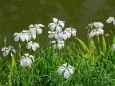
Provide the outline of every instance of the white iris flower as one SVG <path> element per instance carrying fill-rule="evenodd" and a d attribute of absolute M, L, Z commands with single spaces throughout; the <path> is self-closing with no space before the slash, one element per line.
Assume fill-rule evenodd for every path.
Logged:
<path fill-rule="evenodd" d="M 61 33 L 55 34 L 55 38 L 60 41 L 64 40 L 63 39 L 63 32 L 59 32 Z"/>
<path fill-rule="evenodd" d="M 3 51 L 3 56 L 6 57 L 10 53 L 12 57 L 13 53 L 16 53 L 16 51 L 13 46 L 9 46 L 9 47 L 3 47 L 1 50 L 1 51 Z M 10 52 L 11 52 L 11 53 Z"/>
<path fill-rule="evenodd" d="M 14 33 L 15 38 L 14 39 L 17 43 L 20 39 L 22 42 L 27 41 L 27 42 L 31 40 L 31 35 L 29 31 L 30 30 L 24 30 L 20 33 Z"/>
<path fill-rule="evenodd" d="M 68 64 L 68 67 L 66 62 L 65 64 L 62 65 L 64 66 L 60 66 L 57 71 L 60 76 L 64 71 L 64 78 L 67 79 L 71 76 L 70 75 L 74 73 L 74 67 L 73 67 L 69 65 Z"/>
<path fill-rule="evenodd" d="M 56 42 L 57 41 L 53 41 L 51 42 L 53 45 L 54 50 L 55 49 L 58 48 L 60 51 L 63 47 L 64 49 L 64 41 L 58 41 L 57 45 Z"/>
<path fill-rule="evenodd" d="M 62 30 L 63 27 L 64 29 L 64 21 L 61 21 L 56 18 L 53 18 L 53 23 L 49 23 L 48 27 L 50 27 L 50 30 L 53 31 L 56 29 L 57 32 L 61 32 Z"/>
<path fill-rule="evenodd" d="M 33 51 L 37 51 L 35 50 L 40 47 L 38 43 L 30 41 L 30 42 L 27 43 L 27 49 L 31 49 L 31 47 Z"/>
<path fill-rule="evenodd" d="M 48 31 L 48 35 L 49 33 L 48 38 L 50 39 L 55 37 L 56 32 L 52 31 Z"/>
<path fill-rule="evenodd" d="M 40 24 L 35 24 L 35 27 L 37 31 L 37 34 L 42 34 L 42 27 L 46 27 L 44 25 Z"/>
<path fill-rule="evenodd" d="M 63 48 L 64 48 L 64 41 L 58 41 L 58 44 L 57 45 L 59 50 Z"/>
<path fill-rule="evenodd" d="M 64 32 L 65 32 L 68 38 L 72 37 L 71 36 L 71 35 L 76 36 L 76 29 L 75 29 L 71 27 L 70 28 L 66 28 Z"/>
<path fill-rule="evenodd" d="M 42 27 L 44 27 L 44 25 L 40 24 L 34 24 L 36 25 L 31 24 L 29 27 L 29 31 L 30 31 L 33 39 L 35 40 L 36 38 L 36 34 L 39 34 L 37 35 L 42 34 Z"/>
<path fill-rule="evenodd" d="M 105 21 L 108 23 L 112 23 L 112 21 L 115 26 L 115 22 L 114 17 L 110 17 Z"/>
<path fill-rule="evenodd" d="M 100 22 L 94 22 L 93 25 L 95 28 L 99 28 L 102 29 L 104 26 L 104 24 Z"/>
<path fill-rule="evenodd" d="M 103 36 L 104 32 L 104 29 L 103 31 L 104 24 L 100 22 L 95 22 L 91 24 L 89 24 L 89 25 L 92 30 L 91 31 L 89 34 L 90 39 L 91 38 L 95 36 L 99 36 L 101 33 Z"/>
<path fill-rule="evenodd" d="M 20 62 L 20 66 L 31 66 L 32 64 L 32 59 L 34 62 L 34 59 L 32 55 L 29 55 L 29 53 L 26 54 L 25 53 L 23 57 L 22 55 Z"/>
<path fill-rule="evenodd" d="M 95 29 L 91 31 L 89 35 L 90 39 L 91 38 L 94 36 L 99 36 L 100 34 L 104 34 L 104 30 L 102 29 Z"/>
<path fill-rule="evenodd" d="M 36 30 L 34 26 L 34 25 L 31 24 L 29 27 L 29 31 L 30 31 L 33 39 L 35 40 L 36 38 Z"/>
<path fill-rule="evenodd" d="M 31 35 L 29 31 L 30 30 L 23 30 L 21 33 L 21 39 L 24 43 L 25 39 L 27 42 L 31 40 Z"/>

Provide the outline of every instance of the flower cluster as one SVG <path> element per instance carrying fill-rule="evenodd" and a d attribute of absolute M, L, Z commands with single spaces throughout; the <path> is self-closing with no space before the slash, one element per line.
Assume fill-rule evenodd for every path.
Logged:
<path fill-rule="evenodd" d="M 20 64 L 22 66 L 31 66 L 32 62 L 33 60 L 34 62 L 34 59 L 32 55 L 29 55 L 29 53 L 25 54 L 23 54 L 25 55 L 21 57 Z"/>
<path fill-rule="evenodd" d="M 16 54 L 16 51 L 13 46 L 8 46 L 10 47 L 4 47 L 0 50 L 3 51 L 3 56 L 5 57 L 9 54 L 12 56 L 15 52 Z"/>
<path fill-rule="evenodd" d="M 51 29 L 48 31 L 49 36 L 48 34 L 48 38 L 50 39 L 54 38 L 55 40 L 54 39 L 51 43 L 55 45 L 53 45 L 54 47 L 55 50 L 58 46 L 58 49 L 60 49 L 64 48 L 64 40 L 66 40 L 72 36 L 76 36 L 76 29 L 72 28 L 73 27 L 67 28 L 63 31 L 64 25 L 65 27 L 65 22 L 63 21 L 58 20 L 57 18 L 53 18 L 53 23 L 49 23 L 48 27 Z"/>
<path fill-rule="evenodd" d="M 37 37 L 37 35 L 42 34 L 42 27 L 44 27 L 44 25 L 40 24 L 34 24 L 36 25 L 31 24 L 29 27 L 29 30 L 23 30 L 22 32 L 18 33 L 14 33 L 14 39 L 16 42 L 20 41 L 25 42 L 26 40 L 27 43 L 26 48 L 29 49 L 33 49 L 31 50 L 36 51 L 38 47 L 39 48 L 40 47 L 38 43 L 32 41 L 32 38 L 34 41 Z M 32 62 L 31 58 L 32 58 L 34 62 L 33 56 L 28 54 L 29 53 L 25 54 L 24 53 L 24 57 L 23 55 L 20 61 L 20 65 L 23 66 L 31 66 Z"/>
<path fill-rule="evenodd" d="M 27 41 L 27 42 L 31 40 L 31 34 L 29 30 L 24 30 L 20 33 L 14 33 L 14 37 L 16 37 L 14 39 L 17 43 L 19 40 L 23 42 L 26 41 Z"/>
<path fill-rule="evenodd" d="M 99 36 L 100 34 L 104 34 L 104 29 L 103 31 L 104 24 L 100 22 L 95 22 L 91 24 L 89 24 L 90 29 L 91 27 L 91 33 L 90 31 L 89 37 L 91 38 L 95 36 Z"/>
<path fill-rule="evenodd" d="M 45 26 L 41 24 L 34 24 L 36 25 L 31 24 L 29 27 L 29 30 L 23 30 L 22 32 L 18 33 L 14 33 L 14 39 L 17 43 L 19 40 L 23 42 L 25 41 L 28 42 L 27 45 L 27 49 L 31 49 L 31 47 L 34 52 L 38 47 L 39 49 L 39 44 L 34 42 L 33 44 L 32 39 L 35 40 L 37 36 L 37 35 L 42 34 L 42 29 L 41 28 Z"/>
<path fill-rule="evenodd" d="M 64 72 L 64 78 L 67 79 L 71 76 L 70 75 L 74 73 L 74 67 L 73 67 L 69 65 L 67 67 L 67 63 L 64 63 L 66 64 L 62 64 L 64 65 L 59 67 L 57 73 L 58 71 L 59 76 L 60 75 Z"/>
<path fill-rule="evenodd" d="M 108 23 L 113 23 L 115 26 L 115 21 L 114 17 L 110 17 L 105 21 Z"/>

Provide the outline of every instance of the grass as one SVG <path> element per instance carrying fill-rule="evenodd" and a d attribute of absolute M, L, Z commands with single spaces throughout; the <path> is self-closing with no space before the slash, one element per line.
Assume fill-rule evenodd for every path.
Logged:
<path fill-rule="evenodd" d="M 49 48 L 47 47 L 44 49 L 38 50 L 35 55 L 35 62 L 33 63 L 31 68 L 29 67 L 21 67 L 20 65 L 20 61 L 15 59 L 16 63 L 14 68 L 11 67 L 11 57 L 5 57 L 5 59 L 0 58 L 1 65 L 0 68 L 0 86 L 115 86 L 115 51 L 112 50 L 110 44 L 107 48 L 105 38 L 102 36 L 102 44 L 96 46 L 96 45 L 93 40 L 94 39 L 89 39 L 89 43 L 88 46 L 81 40 L 77 38 L 76 38 L 79 42 L 83 48 L 82 49 L 78 47 L 76 43 L 68 42 L 63 50 L 59 51 L 60 50 L 54 50 L 53 48 Z M 75 68 L 74 73 L 74 74 L 70 76 L 70 78 L 66 80 L 63 75 L 63 74 L 59 76 L 57 72 L 57 70 L 62 64 L 66 63 L 66 62 Z M 15 56 L 15 58 L 18 58 L 20 56 Z M 22 52 L 20 53 L 19 51 L 19 54 L 22 54 Z M 114 39 L 113 43 L 115 41 Z M 99 41 L 100 42 L 101 44 L 101 41 Z"/>

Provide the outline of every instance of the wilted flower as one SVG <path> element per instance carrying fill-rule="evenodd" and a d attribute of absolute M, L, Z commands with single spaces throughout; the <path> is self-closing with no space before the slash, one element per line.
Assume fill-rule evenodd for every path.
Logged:
<path fill-rule="evenodd" d="M 30 42 L 27 43 L 27 49 L 31 49 L 31 47 L 33 51 L 37 51 L 35 50 L 40 47 L 38 43 L 30 41 Z"/>
<path fill-rule="evenodd" d="M 11 54 L 11 56 L 15 53 L 17 52 L 15 50 L 13 46 L 5 47 L 0 50 L 3 51 L 3 56 L 5 56 L 6 57 L 10 53 Z M 11 53 L 10 52 L 11 52 Z"/>
<path fill-rule="evenodd" d="M 29 53 L 25 54 L 23 54 L 25 55 L 21 57 L 20 64 L 22 66 L 31 66 L 32 62 L 32 59 L 34 62 L 34 59 L 32 55 L 29 55 Z"/>
<path fill-rule="evenodd" d="M 73 67 L 69 65 L 67 67 L 67 63 L 64 63 L 66 64 L 62 64 L 64 65 L 59 67 L 57 73 L 58 71 L 59 76 L 60 75 L 64 72 L 64 78 L 67 79 L 71 76 L 70 75 L 74 73 L 74 67 Z"/>

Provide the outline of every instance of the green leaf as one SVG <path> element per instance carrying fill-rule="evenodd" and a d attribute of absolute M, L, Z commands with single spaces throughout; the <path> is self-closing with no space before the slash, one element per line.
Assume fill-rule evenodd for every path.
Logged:
<path fill-rule="evenodd" d="M 84 51 L 89 52 L 88 48 L 85 43 L 81 40 L 79 38 L 75 37 L 80 43 L 82 46 L 84 50 Z"/>
<path fill-rule="evenodd" d="M 90 38 L 90 43 L 91 49 L 94 49 L 95 48 L 95 44 L 93 40 L 91 39 Z"/>
<path fill-rule="evenodd" d="M 113 43 L 115 43 L 115 35 L 113 38 Z"/>
<path fill-rule="evenodd" d="M 103 53 L 105 53 L 107 49 L 106 46 L 106 42 L 104 36 L 102 36 L 103 40 Z"/>

